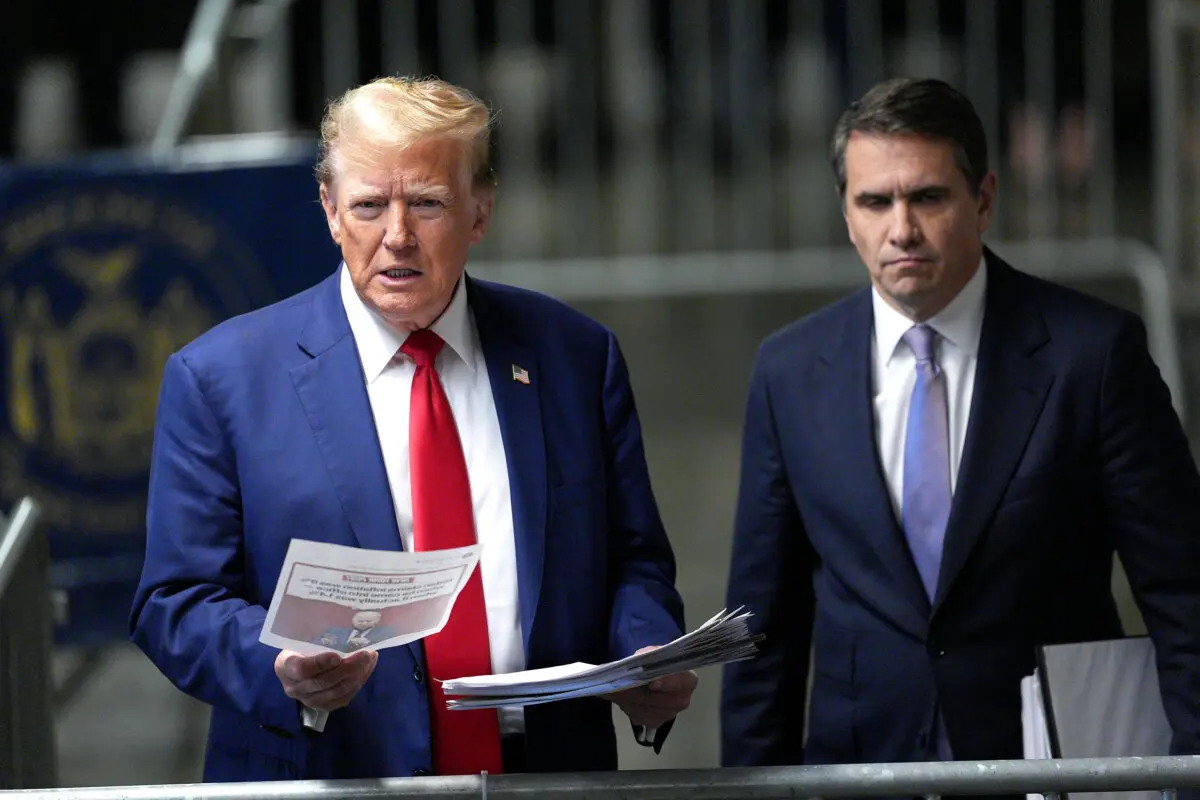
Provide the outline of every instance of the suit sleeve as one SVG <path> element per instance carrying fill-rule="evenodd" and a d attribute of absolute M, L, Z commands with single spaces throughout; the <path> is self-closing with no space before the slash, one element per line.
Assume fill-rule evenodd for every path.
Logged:
<path fill-rule="evenodd" d="M 1148 352 L 1145 330 L 1140 320 L 1130 319 L 1117 337 L 1104 372 L 1101 393 L 1101 456 L 1110 524 L 1119 553 L 1155 647 L 1164 708 L 1173 730 L 1172 754 L 1200 754 L 1200 479 L 1182 427 L 1173 409 L 1168 390 Z"/>
<path fill-rule="evenodd" d="M 807 695 L 807 682 L 814 604 L 811 573 L 815 563 L 786 474 L 761 352 L 751 380 L 743 433 L 741 473 L 726 607 L 744 607 L 753 614 L 750 632 L 765 634 L 757 658 L 726 665 L 721 698 L 721 760 L 723 766 L 764 766 L 803 763 L 803 734 Z"/>
<path fill-rule="evenodd" d="M 178 353 L 166 363 L 158 407 L 149 485 L 146 556 L 131 615 L 131 638 L 179 689 L 211 704 L 231 708 L 258 719 L 262 726 L 300 733 L 301 727 L 298 705 L 285 695 L 272 667 L 278 651 L 257 641 L 267 611 L 244 600 L 245 547 L 236 459 L 205 397 L 196 376 Z"/>
<path fill-rule="evenodd" d="M 624 657 L 645 646 L 665 644 L 682 634 L 684 623 L 682 600 L 675 586 L 676 567 L 673 552 L 662 523 L 651 487 L 644 451 L 641 431 L 625 361 L 615 338 L 610 332 L 603 394 L 609 542 L 609 584 L 612 595 L 610 619 L 610 648 L 614 657 Z"/>

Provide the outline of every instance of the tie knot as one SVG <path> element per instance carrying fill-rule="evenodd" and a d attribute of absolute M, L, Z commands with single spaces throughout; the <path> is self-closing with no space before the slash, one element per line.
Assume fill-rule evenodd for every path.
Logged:
<path fill-rule="evenodd" d="M 432 367 L 435 359 L 445 344 L 445 340 L 428 328 L 411 332 L 400 348 L 401 352 L 413 359 L 418 367 L 427 366 Z"/>
<path fill-rule="evenodd" d="M 934 357 L 934 344 L 937 334 L 932 328 L 926 325 L 913 325 L 902 337 L 906 344 L 913 353 L 918 362 L 932 361 Z"/>

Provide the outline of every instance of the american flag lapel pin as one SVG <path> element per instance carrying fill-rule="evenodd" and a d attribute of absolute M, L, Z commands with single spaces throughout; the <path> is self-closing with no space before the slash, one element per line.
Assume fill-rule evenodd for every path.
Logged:
<path fill-rule="evenodd" d="M 527 370 L 514 364 L 512 366 L 512 379 L 525 385 L 530 385 L 530 377 Z"/>

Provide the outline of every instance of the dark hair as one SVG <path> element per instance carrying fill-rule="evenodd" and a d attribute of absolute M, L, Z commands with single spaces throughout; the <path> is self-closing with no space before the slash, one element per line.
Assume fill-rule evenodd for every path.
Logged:
<path fill-rule="evenodd" d="M 844 197 L 847 183 L 845 157 L 848 142 L 852 132 L 883 135 L 912 135 L 945 140 L 953 144 L 956 162 L 964 174 L 972 193 L 977 193 L 988 170 L 986 137 L 981 120 L 969 100 L 945 82 L 934 79 L 897 78 L 876 84 L 842 114 L 835 128 L 832 143 L 832 163 L 839 193 Z"/>

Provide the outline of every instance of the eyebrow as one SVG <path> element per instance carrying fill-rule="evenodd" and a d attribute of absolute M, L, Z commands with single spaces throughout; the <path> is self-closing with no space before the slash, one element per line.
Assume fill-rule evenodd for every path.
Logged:
<path fill-rule="evenodd" d="M 414 181 L 405 189 L 405 196 L 408 197 L 418 196 L 423 197 L 429 197 L 447 202 L 453 199 L 454 195 L 451 188 L 442 184 L 418 182 Z"/>
<path fill-rule="evenodd" d="M 893 199 L 898 196 L 910 199 L 916 196 L 926 195 L 944 196 L 950 194 L 950 187 L 942 184 L 927 184 L 901 193 L 882 191 L 863 191 L 854 195 L 854 202 L 858 204 L 877 199 Z"/>

